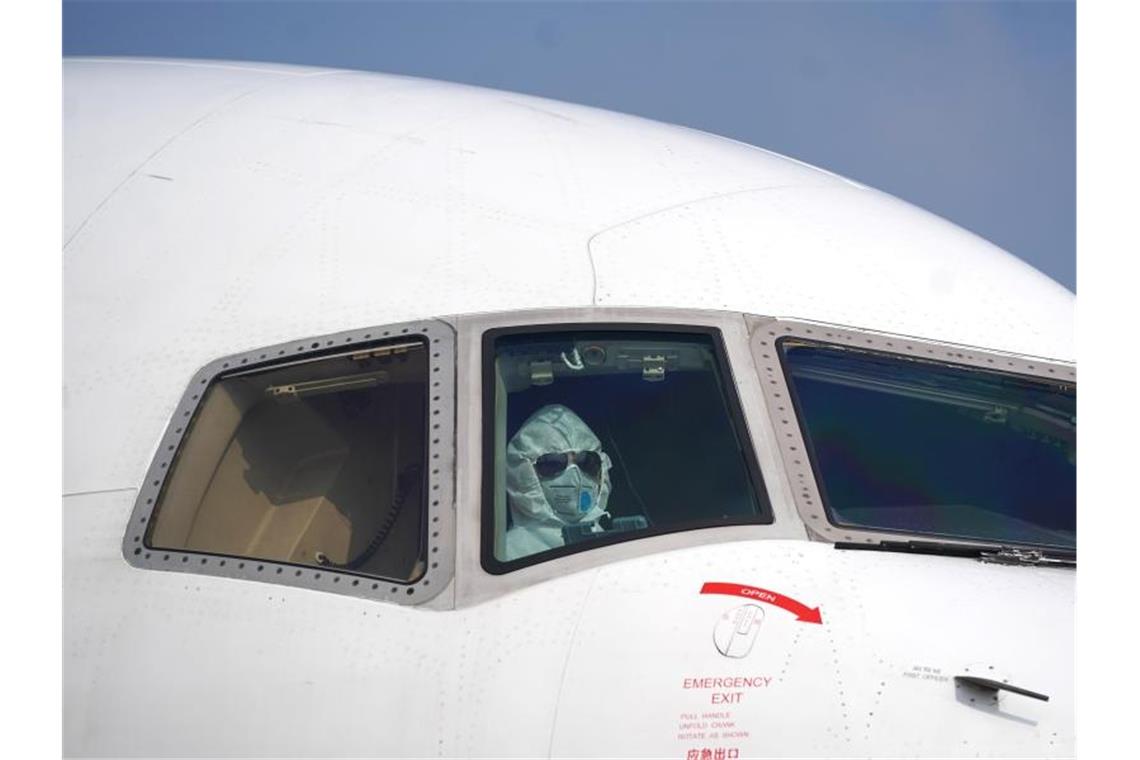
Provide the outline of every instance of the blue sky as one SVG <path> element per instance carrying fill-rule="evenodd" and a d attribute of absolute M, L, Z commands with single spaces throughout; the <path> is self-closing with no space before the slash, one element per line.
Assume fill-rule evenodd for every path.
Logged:
<path fill-rule="evenodd" d="M 943 216 L 1005 248 L 1075 291 L 1075 5 L 1071 2 L 440 2 L 213 2 L 64 0 L 63 54 L 197 57 L 289 62 L 401 73 L 502 88 L 626 112 L 714 132 L 799 158 L 891 193 Z"/>

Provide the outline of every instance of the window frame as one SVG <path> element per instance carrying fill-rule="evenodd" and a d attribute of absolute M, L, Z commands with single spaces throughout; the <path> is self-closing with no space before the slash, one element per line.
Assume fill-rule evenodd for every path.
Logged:
<path fill-rule="evenodd" d="M 752 354 L 761 377 L 765 404 L 777 435 L 778 447 L 784 470 L 792 485 L 794 504 L 810 535 L 823 541 L 867 544 L 905 540 L 933 542 L 948 545 L 1039 548 L 1034 545 L 852 527 L 835 523 L 830 519 L 819 482 L 819 471 L 806 436 L 779 343 L 786 339 L 798 339 L 834 347 L 864 350 L 880 354 L 962 368 L 1076 385 L 1076 368 L 1072 363 L 837 325 L 792 319 L 749 316 Z"/>
<path fill-rule="evenodd" d="M 140 569 L 172 571 L 258 581 L 412 605 L 428 602 L 446 589 L 454 577 L 455 549 L 455 330 L 449 323 L 434 319 L 364 328 L 291 341 L 219 358 L 194 373 L 167 426 L 140 487 L 123 537 L 122 554 L 129 564 Z M 160 548 L 147 544 L 148 530 L 166 480 L 212 383 L 230 375 L 380 347 L 413 339 L 424 340 L 428 352 L 427 405 L 425 416 L 425 482 L 422 532 L 427 568 L 415 582 L 404 583 L 348 570 L 260 559 L 243 555 Z"/>
<path fill-rule="evenodd" d="M 483 331 L 480 340 L 481 386 L 481 468 L 479 558 L 482 569 L 490 575 L 499 576 L 566 557 L 643 539 L 704 529 L 738 526 L 768 526 L 776 522 L 767 484 L 764 480 L 737 387 L 738 383 L 725 346 L 722 330 L 716 326 L 684 323 L 563 321 L 565 322 L 516 324 L 489 328 Z M 746 473 L 761 510 L 755 517 L 724 520 L 697 520 L 644 530 L 616 533 L 576 544 L 566 545 L 513 560 L 503 561 L 494 556 L 495 416 L 494 348 L 497 338 L 512 335 L 547 335 L 561 333 L 654 333 L 678 335 L 701 335 L 711 339 L 714 357 L 721 374 L 721 385 L 733 430 L 742 448 Z"/>

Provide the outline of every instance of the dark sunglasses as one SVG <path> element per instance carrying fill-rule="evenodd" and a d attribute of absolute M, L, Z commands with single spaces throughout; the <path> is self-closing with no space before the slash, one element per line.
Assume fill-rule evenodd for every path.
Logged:
<path fill-rule="evenodd" d="M 596 479 L 600 477 L 602 466 L 602 459 L 599 453 L 595 451 L 582 451 L 578 452 L 564 452 L 543 454 L 532 462 L 536 473 L 541 479 L 550 479 L 558 476 L 571 464 L 577 464 L 586 475 Z"/>

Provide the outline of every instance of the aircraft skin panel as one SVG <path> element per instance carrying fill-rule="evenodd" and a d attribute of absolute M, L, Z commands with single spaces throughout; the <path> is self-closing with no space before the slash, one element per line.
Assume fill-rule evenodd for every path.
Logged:
<path fill-rule="evenodd" d="M 198 87 L 211 98 L 205 106 L 190 96 L 181 111 L 166 105 L 196 68 L 143 62 L 65 62 L 66 187 L 109 189 L 65 251 L 66 386 L 65 493 L 134 486 L 174 400 L 170 390 L 216 356 L 308 335 L 443 313 L 589 304 L 594 280 L 585 243 L 592 232 L 649 210 L 724 188 L 800 182 L 839 183 L 832 176 L 745 146 L 689 130 L 566 104 L 408 78 L 328 71 L 295 76 L 206 66 Z M 127 427 L 119 445 L 91 447 L 82 433 L 109 427 Z M 152 121 L 135 115 L 150 108 L 170 118 L 166 133 L 139 133 Z M 113 166 L 89 163 L 88 158 L 119 150 L 129 156 Z M 122 146 L 156 144 L 139 156 Z"/>
<path fill-rule="evenodd" d="M 64 755 L 159 756 L 257 755 L 262 756 L 454 756 L 468 753 L 533 755 L 547 750 L 565 657 L 594 574 L 580 573 L 475 607 L 442 612 L 259 582 L 137 569 L 124 563 L 115 529 L 127 519 L 133 502 L 133 491 L 67 497 L 65 501 Z"/>
<path fill-rule="evenodd" d="M 687 204 L 642 217 L 591 238 L 590 249 L 599 279 L 597 305 L 665 306 L 677 301 L 677 283 L 684 283 L 684 300 L 697 308 L 726 309 L 783 316 L 811 311 L 813 320 L 1053 358 L 1071 359 L 1074 355 L 1072 293 L 1028 265 L 975 236 L 911 205 L 885 201 L 878 191 L 830 186 L 776 188 L 728 194 Z M 1023 298 L 1020 289 L 1033 282 L 1034 297 Z M 658 252 L 671 249 L 685 253 L 663 259 Z M 878 294 L 870 303 L 865 292 Z"/>
<path fill-rule="evenodd" d="M 67 177 L 64 187 L 64 240 L 68 242 L 111 194 L 178 134 L 236 98 L 266 84 L 299 74 L 263 70 L 236 72 L 218 67 L 123 64 L 74 60 L 69 63 L 64 89 L 64 110 L 69 126 L 64 153 Z M 107 77 L 107 70 L 114 68 L 114 77 Z"/>
<path fill-rule="evenodd" d="M 973 755 L 1015 757 L 1072 755 L 1073 674 L 1071 621 L 1073 612 L 1074 576 L 1070 570 L 996 566 L 943 557 L 839 551 L 820 543 L 764 541 L 695 548 L 603 567 L 591 593 L 566 670 L 551 757 L 656 756 L 685 758 L 691 750 L 735 750 L 739 757 Z M 706 581 L 738 583 L 784 594 L 821 611 L 822 625 L 799 621 L 792 612 L 755 599 L 698 593 Z M 724 656 L 713 639 L 718 622 L 744 605 L 759 606 L 762 618 L 750 649 Z M 1002 692 L 996 703 L 956 686 L 954 675 L 986 674 L 1050 696 L 1048 703 Z"/>
<path fill-rule="evenodd" d="M 763 324 L 808 332 L 821 323 L 863 345 L 909 335 L 973 366 L 1001 358 L 1010 371 L 1071 380 L 1072 360 L 1074 294 L 988 242 L 888 195 L 768 151 L 690 129 L 524 95 L 389 75 L 231 62 L 74 60 L 65 62 L 64 749 L 68 756 L 656 756 L 724 760 L 756 756 L 1069 756 L 1073 754 L 1073 569 L 989 565 L 973 559 L 833 549 L 796 499 L 805 497 L 785 456 L 789 435 L 774 419 L 775 367 L 751 338 Z M 454 462 L 440 462 L 455 520 L 433 542 L 456 566 L 441 573 L 440 593 L 418 606 L 210 574 L 133 567 L 124 559 L 148 493 L 166 462 L 154 456 L 175 413 L 190 415 L 188 385 L 201 368 L 259 348 L 416 321 L 439 320 L 455 331 L 455 389 L 442 404 L 455 415 Z M 718 330 L 774 515 L 773 524 L 687 530 L 600 547 L 493 576 L 480 565 L 482 478 L 482 334 L 487 328 L 604 322 L 691 325 Z M 960 674 L 989 678 L 1048 695 L 1048 702 L 955 684 Z"/>
<path fill-rule="evenodd" d="M 256 582 L 133 569 L 121 561 L 115 528 L 130 511 L 132 491 L 70 497 L 65 500 L 65 755 L 267 755 L 534 756 L 679 756 L 694 748 L 736 748 L 740 757 L 803 755 L 936 755 L 1063 756 L 1072 755 L 1072 625 L 1074 575 L 1070 570 L 997 566 L 957 558 L 837 551 L 828 544 L 775 540 L 722 543 L 629 560 L 547 581 L 472 607 L 432 611 Z M 718 651 L 715 631 L 722 615 L 753 603 L 763 610 L 758 632 L 744 656 L 727 657 Z M 708 581 L 764 588 L 820 610 L 821 624 L 798 621 L 794 612 L 750 598 L 699 593 Z M 971 703 L 952 677 L 975 672 L 1049 695 L 1048 703 L 1002 692 L 996 705 Z M 750 685 L 706 686 L 707 678 L 751 678 Z"/>
<path fill-rule="evenodd" d="M 136 486 L 186 377 L 215 357 L 310 335 L 446 314 L 600 304 L 716 308 L 814 318 L 820 311 L 908 334 L 948 334 L 969 345 L 1003 347 L 1065 359 L 1072 356 L 1072 295 L 995 247 L 896 200 L 816 169 L 731 140 L 643 119 L 536 98 L 404 77 L 303 69 L 292 75 L 214 65 L 82 60 L 65 62 L 65 186 L 92 195 L 75 209 L 98 205 L 65 250 L 65 494 Z M 977 261 L 977 275 L 935 266 L 924 250 L 936 251 L 943 261 Z M 844 274 L 839 293 L 820 283 L 821 257 Z M 114 444 L 89 440 L 90 431 L 121 430 Z M 894 294 L 891 298 L 864 299 L 866 292 Z M 131 146 L 154 146 L 140 159 Z M 202 84 L 182 88 L 198 71 Z M 993 308 L 1010 315 L 993 322 Z"/>

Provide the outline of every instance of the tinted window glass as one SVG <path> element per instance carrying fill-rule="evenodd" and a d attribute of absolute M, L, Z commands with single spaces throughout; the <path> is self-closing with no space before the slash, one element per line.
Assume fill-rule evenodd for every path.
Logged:
<path fill-rule="evenodd" d="M 709 333 L 583 332 L 501 335 L 493 340 L 488 381 L 488 446 L 491 451 L 491 565 L 539 556 L 555 556 L 601 543 L 691 527 L 771 521 L 740 418 L 733 384 L 725 369 L 719 345 Z"/>
<path fill-rule="evenodd" d="M 829 519 L 836 525 L 933 536 L 1069 548 L 1075 545 L 1076 404 L 1074 385 L 788 339 L 779 343 L 795 403 Z"/>
<path fill-rule="evenodd" d="M 210 385 L 175 458 L 146 537 L 148 546 L 236 556 L 336 569 L 409 582 L 423 575 L 425 548 L 423 524 L 427 354 L 424 342 L 409 342 L 224 376 Z"/>

